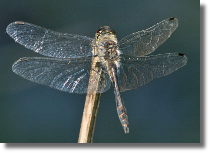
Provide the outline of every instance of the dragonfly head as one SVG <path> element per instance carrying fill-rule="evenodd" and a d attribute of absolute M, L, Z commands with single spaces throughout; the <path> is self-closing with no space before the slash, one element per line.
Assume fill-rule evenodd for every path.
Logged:
<path fill-rule="evenodd" d="M 100 37 L 106 34 L 114 36 L 116 39 L 116 32 L 108 26 L 104 26 L 100 28 L 96 33 L 95 37 L 97 40 L 101 38 Z"/>

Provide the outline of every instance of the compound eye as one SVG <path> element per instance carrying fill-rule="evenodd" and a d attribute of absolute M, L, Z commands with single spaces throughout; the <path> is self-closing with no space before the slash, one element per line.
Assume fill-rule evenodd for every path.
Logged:
<path fill-rule="evenodd" d="M 96 38 L 98 39 L 101 34 L 103 30 L 100 28 L 96 33 Z"/>
<path fill-rule="evenodd" d="M 102 31 L 102 29 L 100 29 L 95 33 L 100 34 Z"/>
<path fill-rule="evenodd" d="M 116 36 L 116 32 L 114 30 L 110 31 L 112 32 L 112 34 Z"/>

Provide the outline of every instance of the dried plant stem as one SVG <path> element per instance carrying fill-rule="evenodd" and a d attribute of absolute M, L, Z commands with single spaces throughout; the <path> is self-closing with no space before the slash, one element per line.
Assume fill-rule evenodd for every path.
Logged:
<path fill-rule="evenodd" d="M 78 142 L 79 143 L 91 143 L 93 142 L 93 138 L 95 126 L 97 114 L 99 106 L 100 101 L 101 93 L 97 93 L 99 83 L 100 75 L 97 68 L 96 66 L 97 60 L 97 58 L 93 58 L 92 63 L 92 69 L 90 73 L 90 77 L 89 82 L 87 94 L 84 108 L 82 121 L 80 131 Z M 98 73 L 99 75 L 97 75 Z M 97 76 L 97 79 L 96 77 Z"/>

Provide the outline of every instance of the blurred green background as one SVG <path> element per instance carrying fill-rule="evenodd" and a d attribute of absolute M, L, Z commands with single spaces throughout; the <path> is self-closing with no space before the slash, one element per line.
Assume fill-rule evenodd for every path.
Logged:
<path fill-rule="evenodd" d="M 58 32 L 85 35 L 89 37 L 94 37 L 95 32 L 102 26 L 107 25 L 114 29 L 117 33 L 118 40 L 127 35 L 137 31 L 146 29 L 163 20 L 170 17 L 177 17 L 179 21 L 179 27 L 168 40 L 157 49 L 153 54 L 180 52 L 186 54 L 188 58 L 188 64 L 172 74 L 162 78 L 157 79 L 146 85 L 135 90 L 127 91 L 122 93 L 125 104 L 127 108 L 130 125 L 130 133 L 125 135 L 117 115 L 113 87 L 102 95 L 97 118 L 94 139 L 94 143 L 118 143 L 123 142 L 142 143 L 196 143 L 200 142 L 200 1 L 196 0 L 166 0 L 127 0 L 85 1 L 79 0 L 75 1 L 71 0 L 40 0 L 32 1 L 24 0 L 20 1 L 10 0 L 0 0 L 0 94 L 0 142 L 14 143 L 17 142 L 77 142 L 79 133 L 84 104 L 86 95 L 72 94 L 63 92 L 41 85 L 33 83 L 22 78 L 12 72 L 11 67 L 16 60 L 22 57 L 42 56 L 33 52 L 14 42 L 5 32 L 8 24 L 15 21 L 23 21 L 35 24 Z"/>

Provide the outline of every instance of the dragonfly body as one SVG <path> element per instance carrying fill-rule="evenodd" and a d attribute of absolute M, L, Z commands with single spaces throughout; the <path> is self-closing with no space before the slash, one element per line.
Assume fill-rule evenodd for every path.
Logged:
<path fill-rule="evenodd" d="M 24 78 L 34 82 L 52 87 L 59 90 L 71 93 L 78 93 L 82 94 L 87 93 L 92 59 L 97 57 L 99 59 L 97 64 L 98 70 L 102 70 L 101 73 L 96 73 L 96 79 L 99 75 L 100 84 L 96 93 L 102 93 L 108 90 L 112 81 L 113 84 L 118 115 L 125 132 L 125 133 L 129 133 L 129 127 L 127 112 L 122 98 L 120 92 L 135 89 L 148 83 L 153 80 L 168 75 L 187 64 L 187 57 L 181 53 L 170 53 L 146 56 L 151 53 L 159 46 L 168 39 L 178 26 L 178 20 L 175 18 L 168 18 L 147 29 L 133 33 L 123 38 L 118 42 L 115 31 L 106 26 L 99 29 L 96 33 L 94 38 L 71 34 L 64 34 L 47 29 L 28 23 L 20 21 L 14 22 L 8 25 L 7 32 L 14 40 L 23 46 L 47 57 L 24 57 L 15 62 L 12 67 L 13 71 Z M 95 81 L 93 77 L 93 82 Z"/>
<path fill-rule="evenodd" d="M 125 133 L 129 133 L 129 126 L 127 114 L 125 106 L 119 90 L 118 79 L 117 74 L 118 68 L 120 64 L 120 55 L 121 53 L 118 46 L 118 42 L 116 36 L 116 32 L 108 27 L 109 26 L 105 26 L 101 28 L 97 31 L 97 32 L 92 46 L 96 46 L 96 53 L 98 53 L 98 57 L 100 58 L 100 62 L 106 69 L 110 77 L 111 82 L 112 81 L 114 88 L 115 97 L 117 110 L 119 118 L 124 129 Z"/>

